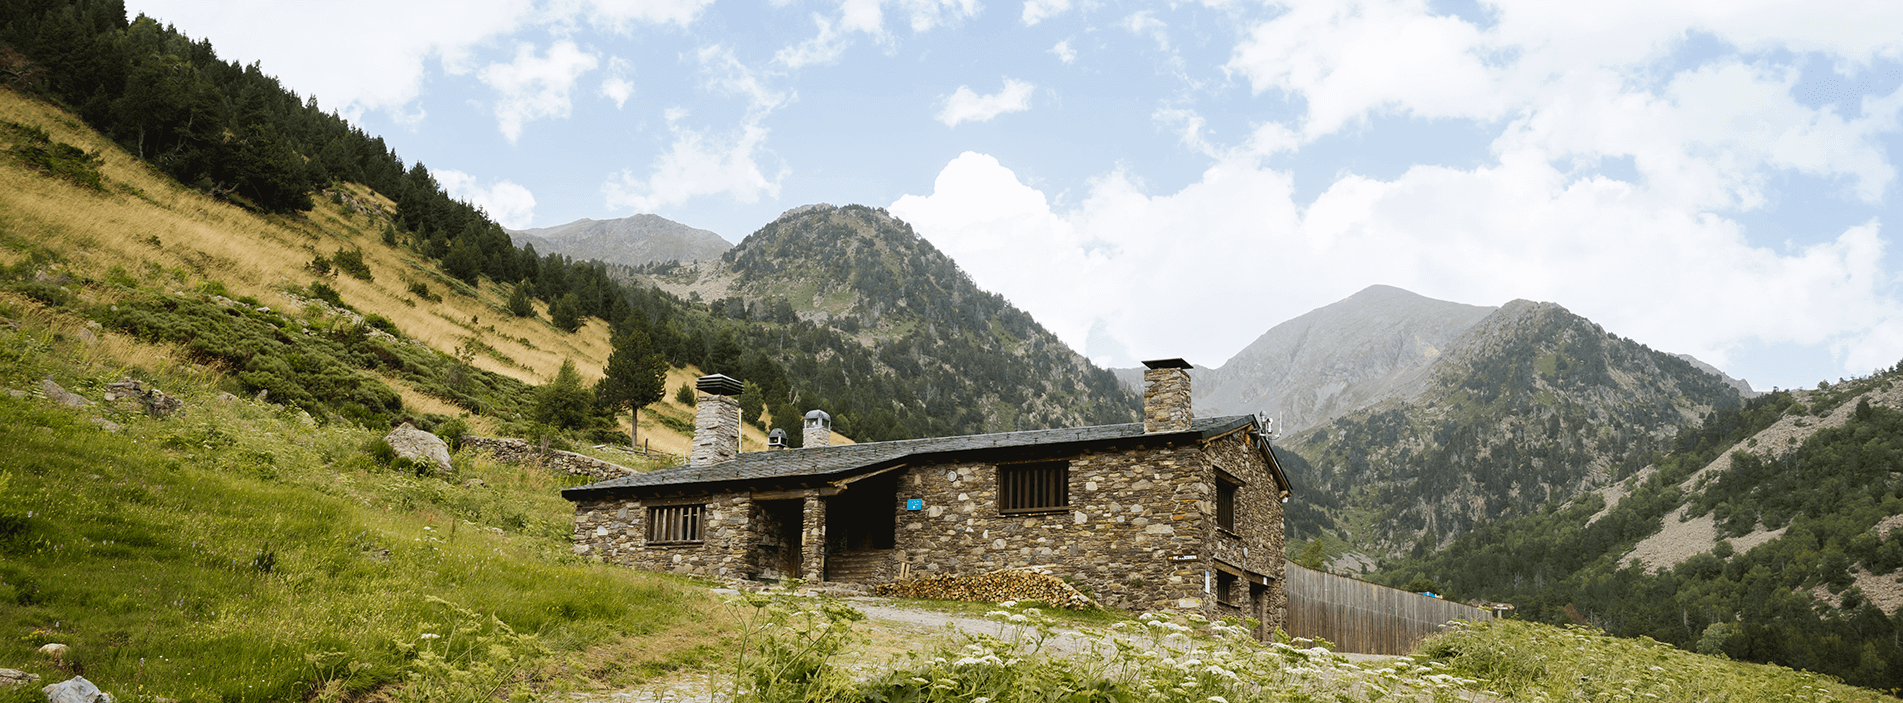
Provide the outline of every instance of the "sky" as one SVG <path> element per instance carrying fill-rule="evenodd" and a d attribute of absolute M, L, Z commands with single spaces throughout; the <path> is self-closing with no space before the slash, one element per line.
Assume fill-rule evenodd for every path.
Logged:
<path fill-rule="evenodd" d="M 486 0 L 304 3 L 279 0 L 128 0 L 128 11 L 168 23 L 384 137 L 407 162 L 424 162 L 449 190 L 513 229 L 653 213 L 738 241 L 792 207 L 818 202 L 885 207 L 954 259 L 981 287 L 1000 293 L 1100 366 L 1173 356 L 1216 367 L 1276 324 L 1379 283 L 1455 302 L 1495 306 L 1517 298 L 1555 302 L 1623 337 L 1707 361 L 1761 389 L 1809 387 L 1903 362 L 1903 292 L 1896 243 L 1903 216 L 1897 166 L 1903 151 L 1903 3 L 1874 1 L 1246 2 L 1117 3 L 1086 0 L 854 0 L 730 3 L 711 0 Z"/>

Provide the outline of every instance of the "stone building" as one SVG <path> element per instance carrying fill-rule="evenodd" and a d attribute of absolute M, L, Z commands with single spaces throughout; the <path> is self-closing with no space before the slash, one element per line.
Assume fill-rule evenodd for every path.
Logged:
<path fill-rule="evenodd" d="M 913 575 L 977 573 L 1014 566 L 1044 566 L 1111 607 L 1256 617 L 1269 629 L 1285 622 L 1283 505 L 1292 491 L 1268 444 L 1266 429 L 1253 415 L 1195 419 L 1190 410 L 1189 364 L 1176 359 L 1147 362 L 1144 422 L 1138 423 L 829 446 L 830 417 L 818 410 L 805 415 L 804 448 L 739 453 L 738 381 L 718 375 L 701 378 L 692 455 L 686 465 L 566 489 L 562 495 L 576 504 L 575 552 L 638 568 L 715 577 L 878 583 Z"/>

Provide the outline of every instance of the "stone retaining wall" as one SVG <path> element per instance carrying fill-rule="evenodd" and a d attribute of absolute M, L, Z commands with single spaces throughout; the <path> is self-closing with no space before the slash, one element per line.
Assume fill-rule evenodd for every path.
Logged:
<path fill-rule="evenodd" d="M 464 450 L 488 451 L 499 461 L 510 463 L 535 462 L 545 467 L 574 475 L 588 476 L 601 480 L 612 479 L 639 473 L 634 469 L 580 454 L 552 449 L 544 453 L 541 448 L 518 439 L 494 438 L 467 435 L 460 441 Z"/>

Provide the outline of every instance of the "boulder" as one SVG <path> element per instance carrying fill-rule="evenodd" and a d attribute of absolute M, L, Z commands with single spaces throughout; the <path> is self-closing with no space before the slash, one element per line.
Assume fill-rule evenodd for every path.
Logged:
<path fill-rule="evenodd" d="M 55 660 L 60 660 L 68 649 L 67 645 L 56 643 L 48 643 L 37 649 L 39 653 Z M 92 478 L 98 479 L 96 475 Z"/>
<path fill-rule="evenodd" d="M 177 413 L 183 406 L 182 401 L 170 396 L 155 388 L 146 388 L 138 381 L 129 378 L 125 378 L 120 381 L 107 384 L 104 398 L 109 402 L 120 401 L 138 401 L 149 415 L 164 418 Z"/>
<path fill-rule="evenodd" d="M 94 417 L 89 420 L 93 424 L 108 432 L 119 432 L 124 429 L 123 425 L 101 417 Z"/>
<path fill-rule="evenodd" d="M 0 668 L 0 686 L 16 686 L 34 682 L 40 679 L 38 675 L 25 672 L 19 670 Z"/>
<path fill-rule="evenodd" d="M 83 677 L 77 676 L 72 679 L 43 687 L 41 692 L 46 695 L 48 703 L 111 703 L 115 700 L 111 695 L 100 691 L 98 687 Z"/>
<path fill-rule="evenodd" d="M 67 391 L 50 379 L 42 380 L 42 389 L 46 397 L 65 407 L 79 408 L 91 405 L 91 401 L 81 396 Z"/>
<path fill-rule="evenodd" d="M 452 468 L 447 444 L 434 434 L 417 429 L 407 422 L 388 433 L 384 439 L 397 456 L 422 464 L 435 467 L 439 472 L 448 473 Z"/>

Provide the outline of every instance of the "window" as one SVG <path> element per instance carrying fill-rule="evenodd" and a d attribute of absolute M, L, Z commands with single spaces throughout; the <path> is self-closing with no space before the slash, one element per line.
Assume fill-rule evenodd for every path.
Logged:
<path fill-rule="evenodd" d="M 1219 603 L 1230 605 L 1237 605 L 1238 587 L 1238 577 L 1225 571 L 1216 571 L 1215 594 Z"/>
<path fill-rule="evenodd" d="M 1219 475 L 1216 484 L 1216 497 L 1217 523 L 1220 528 L 1232 532 L 1236 530 L 1235 511 L 1236 496 L 1240 486 Z"/>
<path fill-rule="evenodd" d="M 1000 512 L 1026 512 L 1060 510 L 1068 507 L 1068 462 L 1046 462 L 1042 463 L 1003 465 L 998 468 L 998 505 Z"/>
<path fill-rule="evenodd" d="M 646 541 L 651 544 L 660 543 L 695 543 L 703 541 L 702 530 L 703 505 L 677 505 L 650 507 L 646 531 Z"/>

